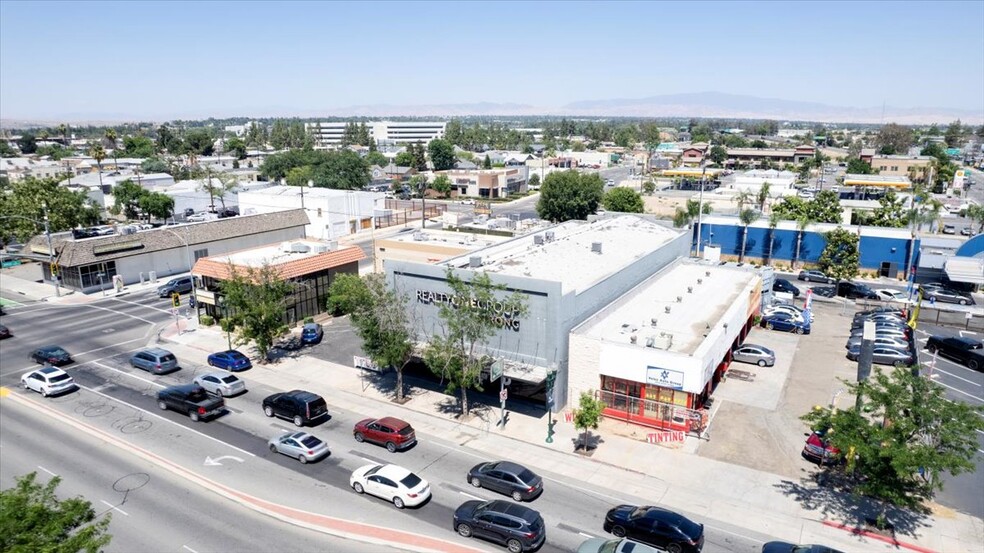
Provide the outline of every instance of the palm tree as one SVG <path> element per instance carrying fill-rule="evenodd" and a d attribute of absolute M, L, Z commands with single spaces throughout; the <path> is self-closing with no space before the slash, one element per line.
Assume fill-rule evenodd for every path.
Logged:
<path fill-rule="evenodd" d="M 748 230 L 748 225 L 757 220 L 759 215 L 758 212 L 753 209 L 745 209 L 739 213 L 739 219 L 744 227 L 743 233 L 741 250 L 739 256 L 739 262 L 742 262 L 745 254 Z"/>
<path fill-rule="evenodd" d="M 89 155 L 96 160 L 99 175 L 100 189 L 103 185 L 102 180 L 102 170 L 101 163 L 106 157 L 106 152 L 102 145 L 98 143 L 91 143 L 89 149 Z"/>
<path fill-rule="evenodd" d="M 984 233 L 984 205 L 970 204 L 967 209 L 966 214 L 967 217 L 979 225 L 978 234 Z"/>
<path fill-rule="evenodd" d="M 226 208 L 224 195 L 234 190 L 238 185 L 238 180 L 236 176 L 232 174 L 223 172 L 218 172 L 216 177 L 220 184 L 214 187 L 222 205 L 224 211 Z"/>
<path fill-rule="evenodd" d="M 743 190 L 731 199 L 738 205 L 738 213 L 740 214 L 743 210 L 745 205 L 753 203 L 756 199 L 749 191 Z"/>
<path fill-rule="evenodd" d="M 781 214 L 774 212 L 770 214 L 768 221 L 769 229 L 769 239 L 768 260 L 768 264 L 771 265 L 773 250 L 774 236 L 775 230 L 777 226 L 781 219 Z"/>
<path fill-rule="evenodd" d="M 767 201 L 770 197 L 769 193 L 771 185 L 767 181 L 763 182 L 757 195 L 758 206 L 760 211 L 764 212 Z"/>
<path fill-rule="evenodd" d="M 210 198 L 209 210 L 214 210 L 214 197 L 219 192 L 220 186 L 212 183 L 212 172 L 210 167 L 206 166 L 205 171 L 205 176 L 204 180 L 198 189 L 208 193 Z"/>
<path fill-rule="evenodd" d="M 67 136 L 69 129 L 68 125 L 64 124 L 60 124 L 58 128 L 59 134 L 61 134 L 63 138 L 63 141 L 67 148 L 68 140 Z"/>
<path fill-rule="evenodd" d="M 808 217 L 802 217 L 797 220 L 797 228 L 799 232 L 797 242 L 796 253 L 792 261 L 791 265 L 794 265 L 799 260 L 801 247 L 805 234 L 806 229 L 813 221 Z"/>
<path fill-rule="evenodd" d="M 114 169 L 118 171 L 117 152 L 117 134 L 115 130 L 116 129 L 108 128 L 105 131 L 104 136 L 107 142 L 111 144 L 114 160 Z"/>
<path fill-rule="evenodd" d="M 932 198 L 925 203 L 926 209 L 923 215 L 924 220 L 930 225 L 930 232 L 935 232 L 933 227 L 938 228 L 942 210 L 944 209 L 944 204 L 939 200 L 935 198 Z"/>

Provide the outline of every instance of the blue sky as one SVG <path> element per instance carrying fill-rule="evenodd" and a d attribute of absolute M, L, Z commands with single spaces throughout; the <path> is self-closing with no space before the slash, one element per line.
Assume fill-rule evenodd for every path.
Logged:
<path fill-rule="evenodd" d="M 710 91 L 857 107 L 881 106 L 958 108 L 984 111 L 984 2 L 788 2 L 597 3 L 579 2 L 518 3 L 439 2 L 435 3 L 99 2 L 48 3 L 0 1 L 0 118 L 43 118 L 112 116 L 153 118 L 241 115 L 330 114 L 332 108 L 371 104 L 411 105 L 506 102 L 555 108 L 574 101 Z"/>

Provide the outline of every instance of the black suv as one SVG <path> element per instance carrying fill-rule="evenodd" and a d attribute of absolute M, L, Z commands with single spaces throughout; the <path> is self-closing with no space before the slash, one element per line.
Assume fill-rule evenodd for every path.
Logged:
<path fill-rule="evenodd" d="M 326 402 L 320 395 L 301 390 L 293 390 L 288 392 L 273 394 L 263 399 L 262 404 L 264 414 L 269 417 L 275 416 L 290 420 L 298 427 L 308 424 L 318 424 L 329 415 Z"/>
<path fill-rule="evenodd" d="M 872 290 L 869 286 L 852 282 L 848 282 L 838 282 L 836 295 L 850 299 L 880 299 L 877 293 Z"/>
<path fill-rule="evenodd" d="M 704 527 L 677 513 L 657 507 L 647 506 L 620 505 L 609 510 L 604 521 L 603 529 L 617 537 L 626 537 L 639 542 L 677 552 L 698 553 L 702 549 L 704 542 Z"/>
<path fill-rule="evenodd" d="M 468 476 L 468 480 L 474 487 L 482 487 L 511 496 L 515 501 L 528 501 L 538 496 L 543 491 L 542 478 L 526 468 L 518 464 L 506 461 L 486 462 L 478 464 L 471 469 Z"/>
<path fill-rule="evenodd" d="M 463 537 L 479 537 L 508 546 L 510 553 L 520 553 L 538 548 L 545 541 L 545 527 L 543 519 L 538 512 L 522 505 L 502 500 L 488 501 L 470 500 L 457 507 L 453 517 L 453 528 Z"/>
<path fill-rule="evenodd" d="M 773 291 L 789 293 L 792 294 L 794 298 L 800 296 L 800 290 L 790 282 L 788 280 L 779 278 L 775 280 L 772 287 Z"/>
<path fill-rule="evenodd" d="M 157 396 L 158 406 L 163 410 L 171 409 L 186 414 L 195 422 L 216 416 L 224 412 L 225 403 L 223 398 L 210 395 L 200 386 L 196 384 L 184 384 L 165 388 L 159 392 Z"/>

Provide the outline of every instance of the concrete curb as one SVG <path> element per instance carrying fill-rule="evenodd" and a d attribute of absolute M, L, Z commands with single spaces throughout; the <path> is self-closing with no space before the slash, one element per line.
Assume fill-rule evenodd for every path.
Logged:
<path fill-rule="evenodd" d="M 918 545 L 900 541 L 855 527 L 843 523 L 839 523 L 825 520 L 820 522 L 825 526 L 839 529 L 850 533 L 853 535 L 858 535 L 884 542 L 894 546 L 912 550 L 921 553 L 938 553 L 934 550 L 930 549 Z"/>
<path fill-rule="evenodd" d="M 371 544 L 424 553 L 483 553 L 483 550 L 460 545 L 453 542 L 400 530 L 394 530 L 319 514 L 273 503 L 239 491 L 213 481 L 169 460 L 120 439 L 99 429 L 73 419 L 56 411 L 47 409 L 35 401 L 12 394 L 4 387 L 0 396 L 37 412 L 42 415 L 47 415 L 89 435 L 135 455 L 191 482 L 254 511 L 291 524 L 326 534 Z M 389 539 L 385 538 L 384 533 L 394 537 Z M 400 541 L 392 538 L 403 538 L 408 541 Z"/>

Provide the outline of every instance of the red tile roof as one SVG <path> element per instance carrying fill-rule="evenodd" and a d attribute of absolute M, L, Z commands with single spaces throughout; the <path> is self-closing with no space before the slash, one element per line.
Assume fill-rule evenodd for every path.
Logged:
<path fill-rule="evenodd" d="M 362 249 L 356 245 L 343 248 L 277 264 L 271 265 L 283 280 L 295 278 L 366 259 Z M 230 265 L 225 256 L 214 258 L 201 258 L 195 263 L 192 273 L 197 276 L 205 276 L 221 280 L 227 280 L 230 276 Z M 236 266 L 237 269 L 246 267 Z"/>

